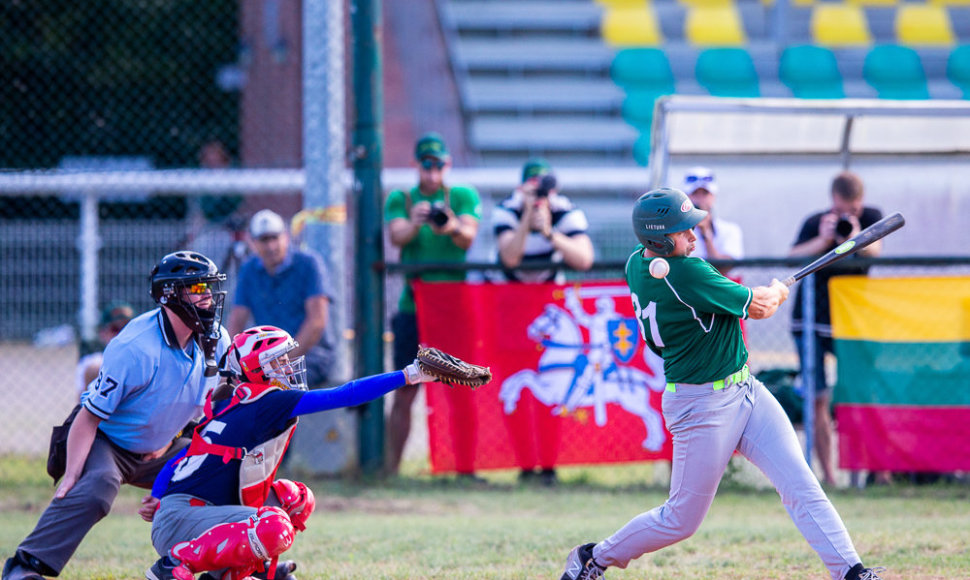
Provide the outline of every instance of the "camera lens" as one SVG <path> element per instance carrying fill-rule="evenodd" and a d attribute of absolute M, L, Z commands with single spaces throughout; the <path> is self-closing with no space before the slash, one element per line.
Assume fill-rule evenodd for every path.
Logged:
<path fill-rule="evenodd" d="M 437 226 L 440 227 L 444 226 L 449 220 L 449 216 L 445 210 L 445 206 L 443 202 L 435 202 L 433 205 L 429 214 L 428 219 Z"/>
<path fill-rule="evenodd" d="M 837 235 L 843 238 L 847 238 L 851 234 L 853 229 L 853 225 L 851 221 L 844 216 L 842 216 L 837 223 L 835 228 Z"/>
<path fill-rule="evenodd" d="M 535 193 L 536 197 L 543 198 L 548 196 L 551 190 L 556 188 L 557 184 L 557 181 L 555 176 L 551 174 L 545 174 L 541 179 L 536 189 Z"/>

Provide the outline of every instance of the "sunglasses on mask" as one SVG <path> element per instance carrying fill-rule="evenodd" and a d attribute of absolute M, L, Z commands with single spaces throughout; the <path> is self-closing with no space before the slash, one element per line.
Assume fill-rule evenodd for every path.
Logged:
<path fill-rule="evenodd" d="M 432 158 L 425 158 L 421 160 L 421 165 L 423 169 L 429 171 L 433 169 L 443 169 L 446 163 L 444 161 Z"/>
<path fill-rule="evenodd" d="M 685 179 L 686 183 L 705 182 L 711 182 L 715 179 L 713 175 L 706 175 L 702 176 L 694 175 L 688 175 Z"/>
<path fill-rule="evenodd" d="M 210 291 L 210 287 L 208 283 L 197 283 L 186 287 L 187 293 L 195 295 L 200 295 L 208 293 Z"/>

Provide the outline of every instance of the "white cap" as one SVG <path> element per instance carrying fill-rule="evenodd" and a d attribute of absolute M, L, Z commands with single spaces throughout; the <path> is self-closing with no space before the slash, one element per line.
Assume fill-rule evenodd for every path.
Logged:
<path fill-rule="evenodd" d="M 250 225 L 250 233 L 253 238 L 257 238 L 268 235 L 280 235 L 286 231 L 286 226 L 282 218 L 276 213 L 269 209 L 265 209 L 258 212 L 251 218 Z"/>
<path fill-rule="evenodd" d="M 698 189 L 704 189 L 713 194 L 718 194 L 718 186 L 713 172 L 709 168 L 697 166 L 690 169 L 686 172 L 684 180 L 683 191 L 689 195 Z"/>

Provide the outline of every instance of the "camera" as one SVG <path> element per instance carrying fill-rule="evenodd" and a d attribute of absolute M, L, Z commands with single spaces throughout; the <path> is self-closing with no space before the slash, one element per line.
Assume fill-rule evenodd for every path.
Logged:
<path fill-rule="evenodd" d="M 439 228 L 444 226 L 449 221 L 449 217 L 446 210 L 446 204 L 442 201 L 433 202 L 430 212 L 427 219 Z"/>
<path fill-rule="evenodd" d="M 549 196 L 550 191 L 556 188 L 557 184 L 557 180 L 555 176 L 551 174 L 547 174 L 542 176 L 536 189 L 535 194 L 537 198 L 545 198 Z"/>
<path fill-rule="evenodd" d="M 849 215 L 850 214 L 841 214 L 836 224 L 835 231 L 838 236 L 842 238 L 848 238 L 852 232 L 854 227 Z"/>

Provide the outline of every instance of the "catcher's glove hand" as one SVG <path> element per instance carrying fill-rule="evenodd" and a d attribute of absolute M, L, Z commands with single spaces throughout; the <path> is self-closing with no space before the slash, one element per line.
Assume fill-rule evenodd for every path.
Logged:
<path fill-rule="evenodd" d="M 475 388 L 486 384 L 492 380 L 492 374 L 488 367 L 471 364 L 433 347 L 421 347 L 418 352 L 415 361 L 405 369 L 409 384 L 437 381 L 451 385 L 459 384 Z"/>

